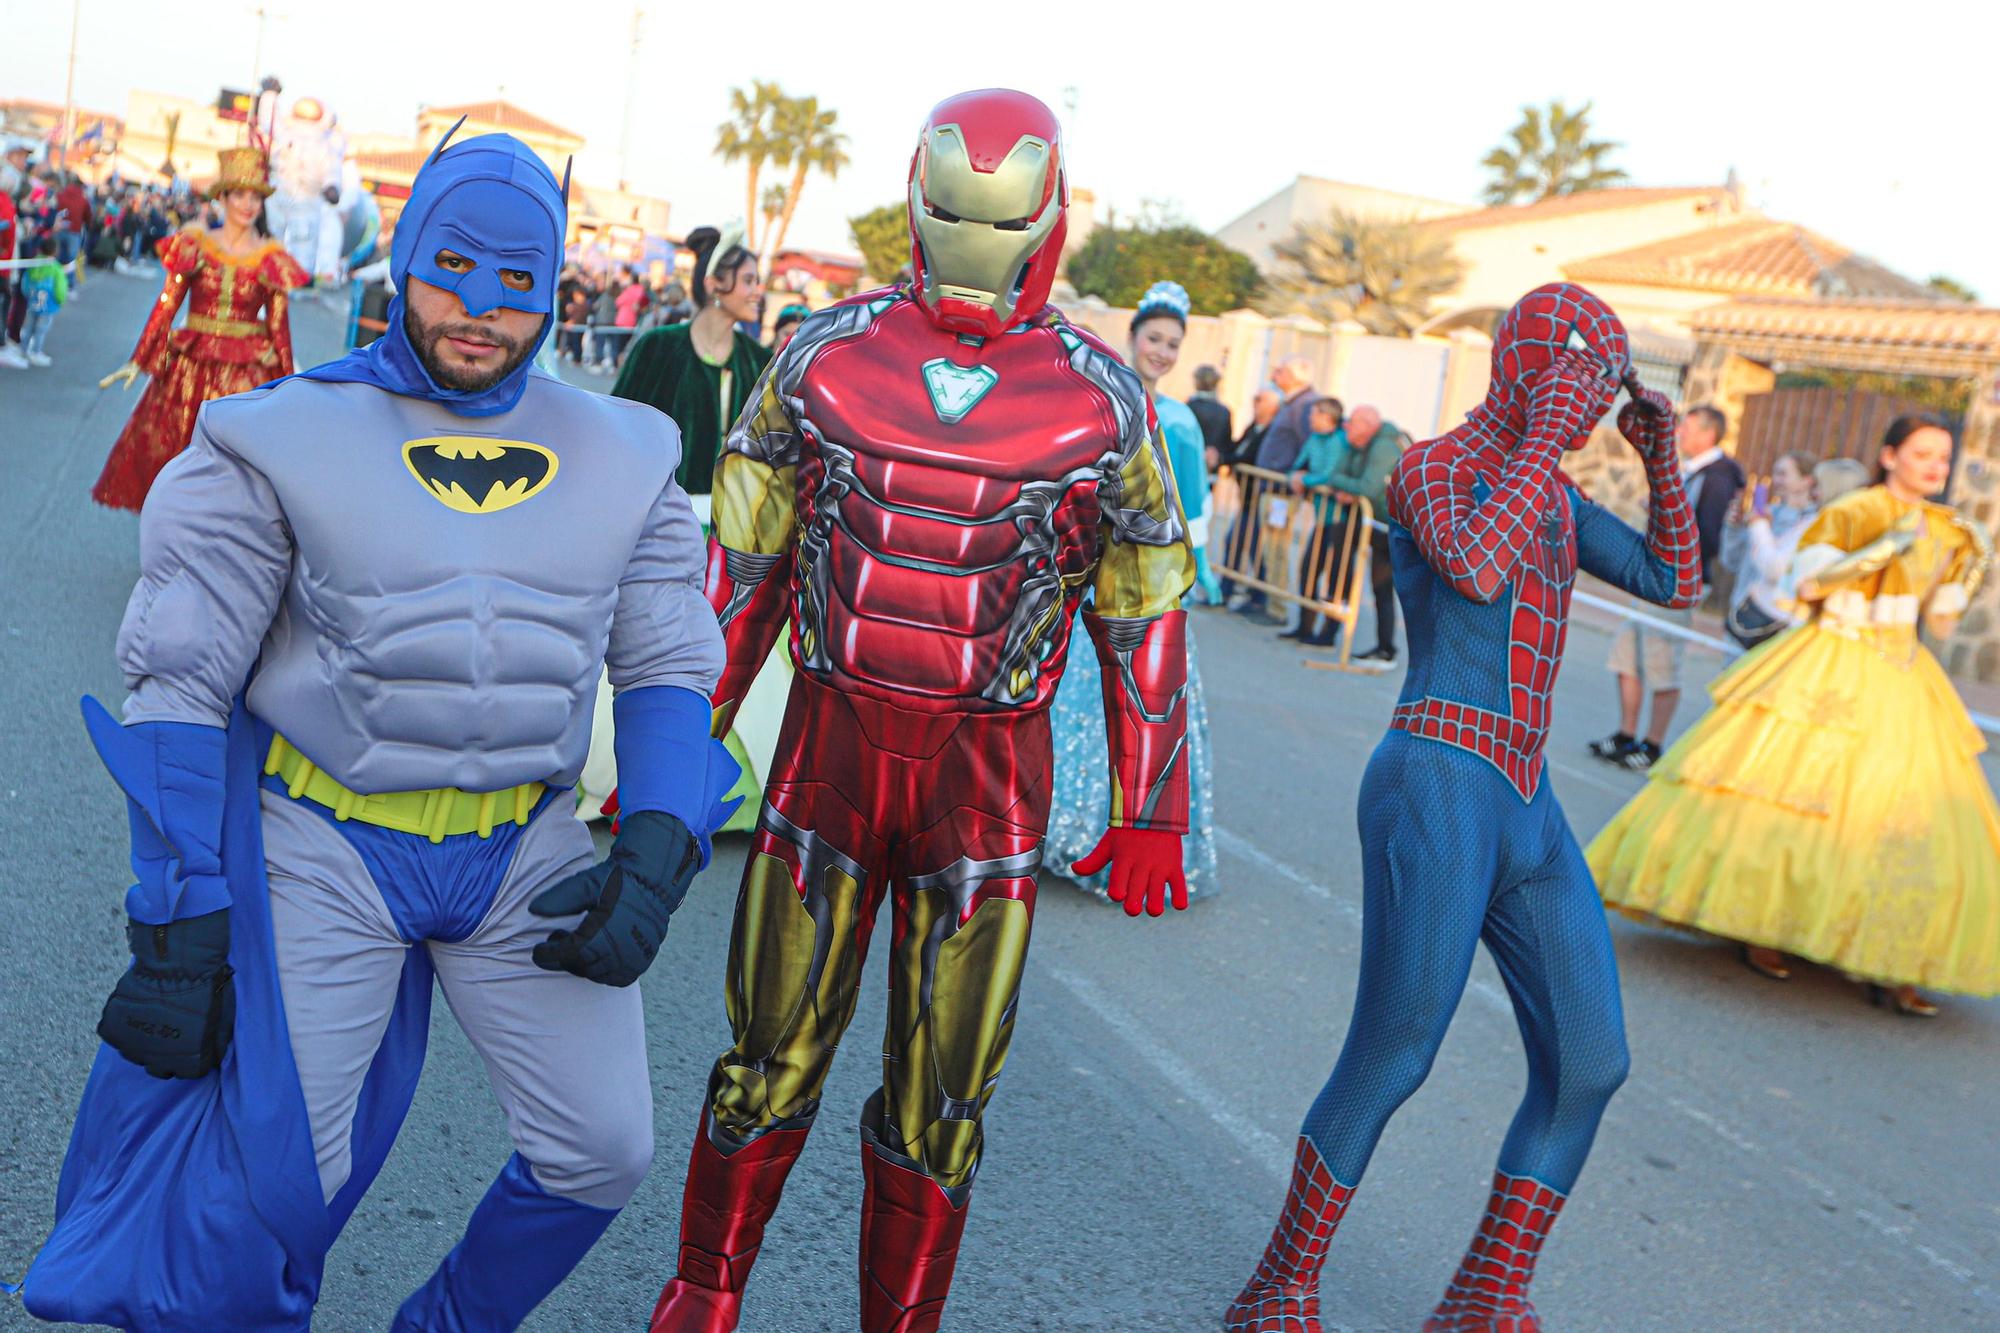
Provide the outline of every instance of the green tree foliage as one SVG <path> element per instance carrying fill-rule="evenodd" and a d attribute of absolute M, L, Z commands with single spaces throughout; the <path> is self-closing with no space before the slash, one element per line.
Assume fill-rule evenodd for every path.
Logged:
<path fill-rule="evenodd" d="M 900 200 L 848 218 L 851 240 L 864 259 L 867 275 L 885 285 L 895 280 L 899 272 L 911 259 L 906 203 Z"/>
<path fill-rule="evenodd" d="M 1969 303 L 1977 303 L 1979 299 L 1978 293 L 1966 284 L 1947 275 L 1937 274 L 1928 279 L 1927 286 L 1934 291 L 1953 300 Z"/>
<path fill-rule="evenodd" d="M 1491 175 L 1484 196 L 1490 205 L 1540 201 L 1554 197 L 1622 185 L 1630 178 L 1606 159 L 1620 146 L 1617 142 L 1590 139 L 1591 102 L 1571 112 L 1561 100 L 1553 100 L 1545 107 L 1523 106 L 1521 118 L 1504 141 L 1481 160 Z"/>
<path fill-rule="evenodd" d="M 1096 228 L 1071 258 L 1067 270 L 1068 279 L 1081 295 L 1095 295 L 1112 306 L 1133 307 L 1152 283 L 1169 278 L 1187 289 L 1194 314 L 1217 314 L 1251 305 L 1261 289 L 1261 279 L 1252 261 L 1195 226 L 1150 208 L 1129 226 L 1111 222 Z"/>
<path fill-rule="evenodd" d="M 1413 221 L 1366 218 L 1336 208 L 1322 222 L 1302 224 L 1289 238 L 1273 247 L 1277 261 L 1265 306 L 1270 313 L 1306 314 L 1329 324 L 1353 319 L 1376 335 L 1408 337 L 1430 316 L 1433 302 L 1457 288 L 1465 271 L 1446 237 L 1425 230 Z"/>

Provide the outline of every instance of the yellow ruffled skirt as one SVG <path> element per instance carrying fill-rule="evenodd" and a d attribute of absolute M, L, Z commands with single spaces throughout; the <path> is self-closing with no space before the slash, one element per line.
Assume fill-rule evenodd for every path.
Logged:
<path fill-rule="evenodd" d="M 1795 628 L 1734 666 L 1710 687 L 1715 707 L 1654 765 L 1647 785 L 1590 844 L 1586 855 L 1607 904 L 1625 913 L 1792 953 L 1880 982 L 1979 995 L 2000 994 L 2000 812 L 1977 759 L 1985 744 L 1942 670 L 1909 630 L 1834 630 L 1814 622 Z"/>

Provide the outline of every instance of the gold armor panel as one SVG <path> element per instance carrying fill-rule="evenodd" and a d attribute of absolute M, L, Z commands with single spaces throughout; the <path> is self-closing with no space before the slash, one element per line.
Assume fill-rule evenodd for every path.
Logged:
<path fill-rule="evenodd" d="M 726 1004 L 735 1044 L 720 1060 L 712 1110 L 713 1122 L 736 1138 L 747 1139 L 778 1124 L 814 1114 L 836 1045 L 854 1013 L 862 960 L 854 942 L 861 883 L 848 867 L 827 864 L 803 900 L 783 859 L 763 853 L 749 866 L 739 898 L 726 985 Z"/>
<path fill-rule="evenodd" d="M 884 1077 L 891 1144 L 920 1164 L 947 1190 L 970 1183 L 982 1145 L 979 1119 L 995 1087 L 1008 1050 L 1030 934 L 1030 911 L 1026 902 L 1002 898 L 986 899 L 961 927 L 958 903 L 948 891 L 932 890 L 911 894 L 895 967 L 884 1053 Z"/>

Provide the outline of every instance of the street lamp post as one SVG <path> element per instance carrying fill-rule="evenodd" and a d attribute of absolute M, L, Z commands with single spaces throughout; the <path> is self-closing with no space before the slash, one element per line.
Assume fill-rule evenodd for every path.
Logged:
<path fill-rule="evenodd" d="M 81 0 L 73 0 L 72 29 L 69 49 L 61 148 L 61 164 L 64 171 L 68 171 L 75 129 L 74 78 L 80 17 Z"/>

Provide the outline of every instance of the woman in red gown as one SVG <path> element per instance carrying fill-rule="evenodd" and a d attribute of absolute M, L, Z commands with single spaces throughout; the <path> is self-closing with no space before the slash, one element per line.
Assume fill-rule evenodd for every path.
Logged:
<path fill-rule="evenodd" d="M 262 227 L 263 200 L 272 192 L 264 156 L 256 147 L 223 150 L 219 177 L 209 195 L 224 202 L 225 224 L 214 232 L 197 223 L 157 246 L 167 279 L 130 361 L 101 382 L 100 388 L 121 380 L 127 388 L 142 370 L 152 379 L 114 447 L 92 492 L 100 505 L 139 511 L 157 473 L 188 444 L 199 407 L 211 399 L 252 389 L 293 372 L 287 312 L 289 290 L 307 283 L 310 277 Z M 182 329 L 171 327 L 184 300 L 190 308 Z"/>

